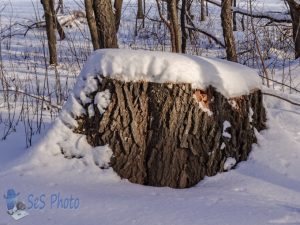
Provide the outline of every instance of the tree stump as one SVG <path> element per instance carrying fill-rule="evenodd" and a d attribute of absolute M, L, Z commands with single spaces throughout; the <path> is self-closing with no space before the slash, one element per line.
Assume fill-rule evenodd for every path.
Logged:
<path fill-rule="evenodd" d="M 89 94 L 90 102 L 83 105 L 87 112 L 94 112 L 76 118 L 79 125 L 74 131 L 86 135 L 88 141 L 92 146 L 109 145 L 113 152 L 110 165 L 120 177 L 125 178 L 134 183 L 155 186 L 167 186 L 175 188 L 185 188 L 193 186 L 206 176 L 211 176 L 230 168 L 226 163 L 227 159 L 234 159 L 234 163 L 246 160 L 251 149 L 251 145 L 256 142 L 255 129 L 259 131 L 265 128 L 266 115 L 263 105 L 261 90 L 253 90 L 250 94 L 228 99 L 219 93 L 214 87 L 210 86 L 205 90 L 193 89 L 190 83 L 158 83 L 141 81 L 137 82 L 128 82 L 108 77 L 97 79 L 99 89 Z M 97 107 L 95 100 L 99 94 L 109 92 L 109 98 L 105 108 Z"/>

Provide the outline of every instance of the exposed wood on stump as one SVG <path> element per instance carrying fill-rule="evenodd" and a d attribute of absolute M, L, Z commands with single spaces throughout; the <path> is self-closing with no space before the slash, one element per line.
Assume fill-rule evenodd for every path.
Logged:
<path fill-rule="evenodd" d="M 251 145 L 256 142 L 255 129 L 260 130 L 265 128 L 265 112 L 262 101 L 262 95 L 259 90 L 247 95 L 228 100 L 212 87 L 204 91 L 192 89 L 191 84 L 162 84 L 147 82 L 124 82 L 104 77 L 99 85 L 98 92 L 109 90 L 111 94 L 111 101 L 105 112 L 102 115 L 94 104 L 95 114 L 90 119 L 88 115 L 77 119 L 79 126 L 74 132 L 86 134 L 88 142 L 92 145 L 96 146 L 108 144 L 112 150 L 114 154 L 111 160 L 111 166 L 122 178 L 126 178 L 130 181 L 136 183 L 155 186 L 168 186 L 178 188 L 185 188 L 195 185 L 206 176 L 212 176 L 223 170 L 224 164 L 228 157 L 233 157 L 238 162 L 246 160 L 251 149 Z M 224 134 L 223 125 L 226 120 L 232 125 L 224 131 L 232 138 Z M 92 93 L 89 97 L 93 99 L 96 93 Z M 213 114 L 203 112 L 207 110 Z"/>

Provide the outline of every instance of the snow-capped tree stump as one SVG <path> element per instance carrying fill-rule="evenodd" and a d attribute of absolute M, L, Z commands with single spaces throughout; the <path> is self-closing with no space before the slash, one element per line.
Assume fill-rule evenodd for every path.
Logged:
<path fill-rule="evenodd" d="M 109 145 L 113 152 L 113 157 L 111 161 L 111 166 L 122 178 L 126 178 L 130 181 L 136 183 L 155 186 L 168 186 L 178 188 L 185 188 L 195 185 L 206 176 L 211 176 L 224 170 L 224 164 L 228 158 L 233 158 L 238 162 L 246 159 L 251 149 L 251 145 L 256 142 L 254 129 L 260 130 L 265 127 L 265 113 L 262 101 L 262 95 L 260 91 L 254 91 L 253 93 L 228 100 L 210 86 L 206 91 L 192 89 L 190 84 L 163 84 L 148 82 L 125 82 L 108 78 L 103 78 L 97 91 L 101 93 L 109 90 L 111 94 L 110 102 L 106 110 L 103 114 L 95 106 L 95 115 L 91 117 L 85 116 L 78 118 L 79 126 L 76 131 L 87 135 L 88 142 L 94 146 Z M 92 94 L 91 99 L 96 98 Z"/>
<path fill-rule="evenodd" d="M 74 91 L 74 99 L 70 100 L 75 108 L 71 113 L 77 122 L 76 133 L 85 134 L 89 145 L 98 146 L 108 145 L 114 153 L 110 161 L 110 165 L 120 177 L 125 178 L 134 183 L 156 186 L 167 186 L 177 188 L 184 188 L 193 186 L 206 176 L 211 176 L 234 167 L 238 162 L 246 160 L 251 148 L 252 144 L 256 142 L 255 130 L 259 131 L 265 128 L 266 117 L 260 87 L 260 82 L 256 73 L 240 65 L 217 60 L 172 54 L 150 53 L 142 51 L 100 50 L 86 65 L 81 74 Z M 188 82 L 180 82 L 182 70 L 187 72 Z M 95 59 L 100 61 L 100 69 L 94 69 Z M 174 72 L 169 73 L 169 65 L 174 65 Z M 162 62 L 165 66 L 157 69 L 157 64 Z M 155 73 L 160 75 L 157 79 L 153 79 Z M 134 76 L 124 75 L 125 72 L 134 74 Z M 201 82 L 205 83 L 205 88 L 201 88 Z M 170 82 L 164 82 L 165 76 Z M 188 61 L 185 68 L 183 61 Z M 223 73 L 231 80 L 226 80 Z M 176 77 L 169 75 L 175 73 Z M 206 84 L 211 82 L 214 86 Z M 238 75 L 242 72 L 246 75 Z M 130 63 L 134 64 L 132 69 Z"/>

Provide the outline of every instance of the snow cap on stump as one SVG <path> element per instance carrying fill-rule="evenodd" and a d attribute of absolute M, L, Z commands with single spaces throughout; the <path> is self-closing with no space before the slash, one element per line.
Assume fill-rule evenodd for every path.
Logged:
<path fill-rule="evenodd" d="M 98 74 L 127 82 L 132 81 L 144 81 L 160 83 L 190 83 L 194 89 L 206 90 L 207 86 L 212 86 L 224 96 L 228 98 L 235 97 L 247 94 L 256 89 L 261 89 L 261 84 L 260 79 L 256 71 L 240 64 L 235 63 L 219 59 L 182 54 L 140 50 L 103 49 L 94 52 L 88 60 L 80 74 L 79 79 L 87 80 L 89 76 L 95 77 Z"/>

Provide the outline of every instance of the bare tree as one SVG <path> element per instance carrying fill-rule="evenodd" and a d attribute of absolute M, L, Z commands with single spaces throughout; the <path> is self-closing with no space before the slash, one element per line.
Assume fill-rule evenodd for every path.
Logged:
<path fill-rule="evenodd" d="M 300 5 L 299 1 L 293 0 L 286 0 L 287 4 L 288 3 L 290 10 L 290 14 L 292 19 L 293 33 L 293 38 L 295 45 L 295 57 L 296 59 L 300 57 Z"/>
<path fill-rule="evenodd" d="M 237 31 L 237 26 L 236 17 L 236 13 L 234 10 L 233 15 L 233 31 Z M 237 0 L 233 0 L 233 7 L 236 7 L 237 5 Z"/>
<path fill-rule="evenodd" d="M 206 18 L 205 13 L 205 0 L 200 0 L 201 13 L 200 11 L 201 14 L 200 15 L 200 21 L 205 21 Z"/>
<path fill-rule="evenodd" d="M 156 0 L 157 5 L 159 14 L 161 18 L 168 28 L 170 32 L 171 40 L 171 44 L 172 52 L 178 52 L 178 53 L 182 52 L 181 39 L 181 33 L 180 26 L 178 20 L 178 14 L 177 9 L 178 1 L 176 0 L 165 0 L 167 3 L 167 8 L 169 20 L 165 19 L 162 13 L 160 2 L 159 0 Z"/>
<path fill-rule="evenodd" d="M 182 52 L 181 45 L 181 33 L 179 24 L 178 19 L 178 13 L 177 9 L 178 1 L 176 0 L 168 0 L 167 4 L 167 8 L 169 12 L 170 16 L 171 30 L 172 51 L 174 52 L 178 52 L 178 53 Z"/>
<path fill-rule="evenodd" d="M 98 40 L 100 48 L 118 48 L 117 34 L 116 29 L 115 17 L 112 6 L 111 0 L 94 0 L 93 3 L 93 8 L 95 16 L 97 26 Z"/>
<path fill-rule="evenodd" d="M 57 15 L 54 10 L 54 3 L 52 8 L 52 5 L 50 5 L 51 7 L 51 9 L 54 21 L 55 28 L 56 28 L 60 37 L 60 40 L 64 40 L 66 37 L 65 33 L 63 29 L 63 28 L 58 20 Z"/>
<path fill-rule="evenodd" d="M 86 16 L 90 32 L 91 37 L 94 50 L 96 50 L 100 48 L 99 41 L 99 39 L 97 31 L 97 27 L 94 15 L 93 6 L 93 0 L 85 0 L 85 6 Z"/>
<path fill-rule="evenodd" d="M 186 17 L 187 7 L 187 3 L 186 1 L 188 0 L 182 0 L 181 11 L 180 17 L 181 23 L 182 39 L 181 49 L 183 53 L 186 53 L 186 48 L 188 35 L 186 29 Z"/>
<path fill-rule="evenodd" d="M 118 32 L 121 19 L 122 8 L 123 0 L 115 0 L 114 4 L 115 14 L 115 24 L 116 32 Z"/>
<path fill-rule="evenodd" d="M 137 15 L 137 19 L 143 19 L 144 17 L 143 2 L 143 0 L 138 0 L 138 8 Z"/>
<path fill-rule="evenodd" d="M 231 61 L 237 62 L 237 56 L 235 44 L 235 38 L 234 38 L 232 22 L 233 21 L 232 14 L 232 0 L 222 0 L 221 11 L 221 21 L 223 30 L 223 34 L 226 48 L 227 58 L 230 62 Z"/>
<path fill-rule="evenodd" d="M 58 0 L 57 9 L 56 7 L 55 13 L 58 14 L 59 10 L 62 15 L 64 12 L 63 0 Z"/>
<path fill-rule="evenodd" d="M 52 8 L 54 8 L 54 4 L 53 0 L 41 0 L 44 10 L 46 23 L 46 27 L 48 43 L 50 58 L 50 64 L 55 65 L 57 65 L 57 59 L 56 42 L 55 29 L 55 25 L 54 21 L 55 21 L 54 17 L 55 17 L 53 13 Z"/>

